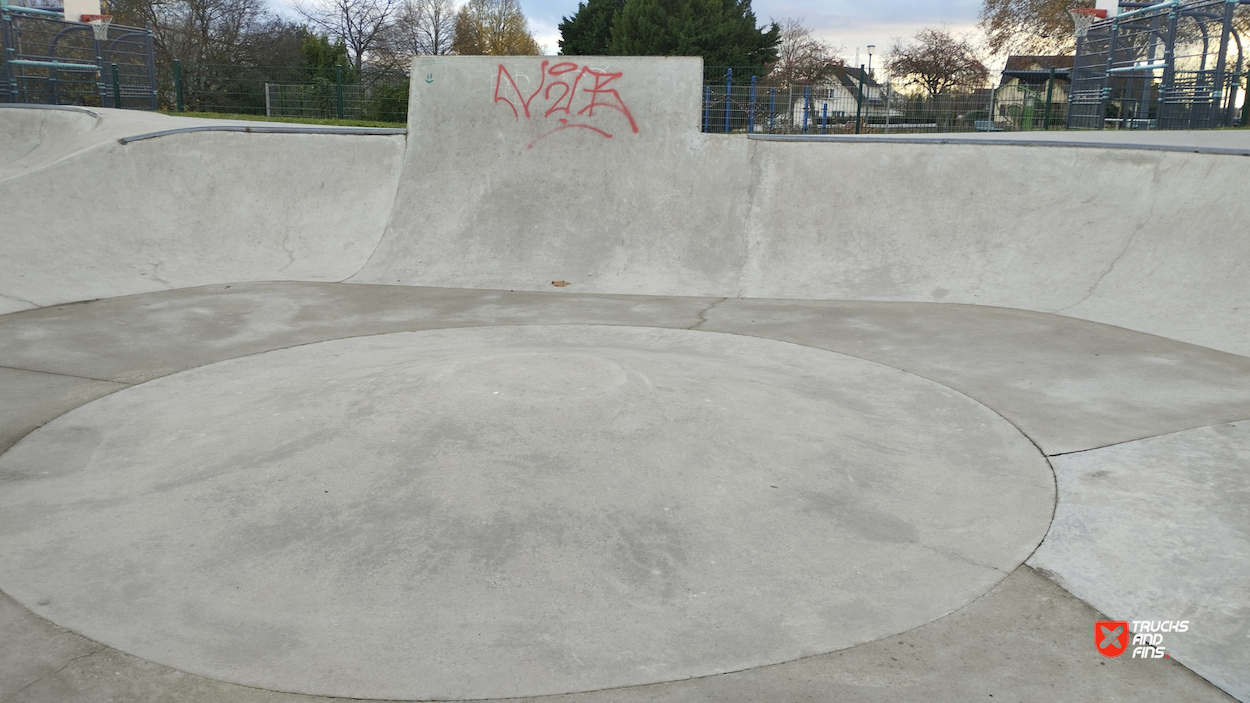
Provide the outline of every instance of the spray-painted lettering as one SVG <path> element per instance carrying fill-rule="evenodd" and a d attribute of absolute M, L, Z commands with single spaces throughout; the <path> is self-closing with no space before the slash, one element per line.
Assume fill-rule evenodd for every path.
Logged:
<path fill-rule="evenodd" d="M 527 148 L 531 148 L 540 141 L 558 132 L 572 129 L 589 130 L 609 139 L 613 138 L 613 114 L 617 113 L 625 119 L 633 133 L 640 132 L 636 122 L 618 91 L 608 86 L 622 77 L 624 72 L 610 72 L 579 65 L 573 62 L 560 62 L 553 65 L 547 59 L 541 63 L 539 83 L 528 96 L 524 94 L 511 74 L 503 64 L 499 64 L 495 82 L 494 103 L 503 103 L 511 109 L 516 120 L 556 117 L 557 124 L 530 143 Z M 622 124 L 617 117 L 616 125 Z"/>

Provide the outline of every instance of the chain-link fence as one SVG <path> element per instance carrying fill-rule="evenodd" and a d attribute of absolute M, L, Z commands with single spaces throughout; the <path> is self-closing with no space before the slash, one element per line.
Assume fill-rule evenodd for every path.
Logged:
<path fill-rule="evenodd" d="M 157 104 L 152 37 L 147 29 L 114 25 L 98 29 L 90 24 L 64 21 L 57 12 L 4 5 L 0 10 L 0 48 L 3 58 L 0 62 L 0 102 L 156 109 Z"/>
<path fill-rule="evenodd" d="M 954 85 L 935 95 L 881 80 L 867 71 L 848 67 L 830 67 L 818 81 L 788 81 L 739 69 L 712 67 L 705 70 L 702 106 L 702 128 L 704 132 L 725 133 L 818 134 L 1003 131 L 1024 131 L 1057 128 L 1063 126 L 1067 112 L 1067 72 L 1050 75 L 1037 84 L 1008 83 L 995 88 L 978 85 Z"/>
<path fill-rule="evenodd" d="M 161 102 L 164 107 L 191 112 L 211 112 L 276 117 L 346 119 L 406 123 L 409 88 L 407 76 L 400 72 L 365 71 L 360 77 L 340 68 L 284 67 L 205 64 L 185 64 L 176 61 L 162 76 Z"/>

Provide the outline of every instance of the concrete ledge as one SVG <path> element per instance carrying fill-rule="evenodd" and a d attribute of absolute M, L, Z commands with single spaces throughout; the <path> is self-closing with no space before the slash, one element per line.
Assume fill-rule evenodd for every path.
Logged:
<path fill-rule="evenodd" d="M 399 128 L 379 128 L 320 126 L 301 126 L 283 127 L 261 126 L 253 127 L 227 124 L 220 126 L 201 126 L 175 129 L 124 137 L 117 140 L 121 145 L 179 134 L 202 132 L 234 132 L 264 134 L 320 134 L 374 136 L 407 135 L 407 129 Z"/>
<path fill-rule="evenodd" d="M 901 144 L 1042 147 L 1155 151 L 1238 156 L 1250 156 L 1250 148 L 1233 148 L 1131 143 L 1104 141 L 1097 142 L 1039 139 L 1035 140 L 991 138 L 931 137 L 852 135 L 753 135 L 746 135 L 751 140 L 762 141 L 795 142 L 876 143 Z"/>

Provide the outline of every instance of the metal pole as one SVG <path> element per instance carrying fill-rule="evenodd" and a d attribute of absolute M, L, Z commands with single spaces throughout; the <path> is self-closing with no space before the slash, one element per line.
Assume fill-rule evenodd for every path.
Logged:
<path fill-rule="evenodd" d="M 266 117 L 272 117 L 270 83 L 265 81 L 264 86 L 264 93 L 265 103 Z"/>
<path fill-rule="evenodd" d="M 157 110 L 159 106 L 158 101 L 156 67 L 154 55 L 154 33 L 151 24 L 147 22 L 146 26 L 147 32 L 147 44 L 146 49 L 149 78 L 152 96 L 150 106 L 153 111 Z"/>
<path fill-rule="evenodd" d="M 793 131 L 793 118 L 794 114 L 793 107 L 793 84 L 788 84 L 787 106 L 786 131 L 788 133 Z"/>
<path fill-rule="evenodd" d="M 756 76 L 752 76 L 751 81 L 749 100 L 748 125 L 748 134 L 753 134 L 754 120 L 754 114 L 756 107 Z"/>
<path fill-rule="evenodd" d="M 11 26 L 12 15 L 8 11 L 7 0 L 0 0 L 3 4 L 0 8 L 0 41 L 4 43 L 5 58 L 3 70 L 3 77 L 10 102 L 18 103 L 18 92 L 16 75 L 10 62 L 16 57 L 16 49 L 13 43 L 13 34 Z"/>
<path fill-rule="evenodd" d="M 1048 84 L 1046 98 L 1046 105 L 1044 113 L 1043 126 L 1043 130 L 1047 131 L 1050 127 L 1051 109 L 1056 71 L 1055 67 L 1051 66 L 1049 70 Z"/>
<path fill-rule="evenodd" d="M 342 72 L 342 67 L 339 63 L 336 67 L 336 89 L 337 119 L 344 119 L 343 95 Z"/>
<path fill-rule="evenodd" d="M 709 132 L 710 104 L 710 86 L 705 86 L 703 105 L 703 118 L 702 131 L 705 133 Z"/>
<path fill-rule="evenodd" d="M 184 103 L 183 80 L 180 60 L 175 59 L 173 69 L 174 73 L 175 93 L 175 103 L 176 111 L 181 113 L 185 111 Z"/>
<path fill-rule="evenodd" d="M 827 134 L 828 108 L 828 102 L 822 104 L 821 134 Z"/>
<path fill-rule="evenodd" d="M 92 35 L 93 48 L 95 52 L 97 68 L 98 68 L 97 79 L 97 88 L 99 93 L 101 106 L 105 106 L 108 99 L 108 90 L 107 85 L 108 77 L 106 71 L 107 65 L 104 59 L 104 55 L 103 42 L 95 38 L 93 30 Z"/>
<path fill-rule="evenodd" d="M 1072 96 L 1076 91 L 1081 75 L 1081 66 L 1082 50 L 1084 42 L 1084 37 L 1077 35 L 1073 66 L 1069 74 L 1068 99 L 1068 107 L 1065 116 L 1065 129 L 1072 129 Z"/>
<path fill-rule="evenodd" d="M 1118 18 L 1113 19 L 1108 49 L 1107 58 L 1102 80 L 1100 105 L 1096 117 L 1099 131 L 1105 128 L 1106 114 L 1110 96 L 1110 80 L 1112 75 L 1111 71 L 1114 65 L 1120 22 Z"/>
<path fill-rule="evenodd" d="M 6 0 L 0 0 L 0 13 L 6 13 L 13 12 L 51 18 L 60 20 L 64 18 L 64 14 L 60 12 L 35 8 L 29 8 L 18 5 L 12 5 Z"/>
<path fill-rule="evenodd" d="M 778 114 L 778 89 L 770 88 L 769 91 L 769 129 L 773 125 L 776 118 L 776 114 Z M 1250 105 L 1250 100 L 1246 100 L 1246 104 Z"/>
<path fill-rule="evenodd" d="M 886 108 L 885 133 L 889 134 L 891 115 L 892 91 L 892 84 L 891 80 L 887 79 L 886 90 Z"/>
<path fill-rule="evenodd" d="M 1247 71 L 1246 77 L 1247 81 L 1246 91 L 1241 114 L 1241 120 L 1240 127 L 1244 129 L 1245 128 L 1250 127 L 1250 71 Z"/>
<path fill-rule="evenodd" d="M 990 133 L 994 132 L 994 116 L 996 105 L 997 89 L 992 87 L 992 83 L 991 82 L 990 95 L 990 102 L 987 115 L 987 125 L 986 132 Z"/>
<path fill-rule="evenodd" d="M 724 127 L 724 133 L 728 135 L 731 131 L 731 124 L 732 84 L 733 69 L 727 68 L 725 102 Z"/>
<path fill-rule="evenodd" d="M 114 103 L 114 108 L 122 108 L 121 90 L 119 76 L 119 69 L 118 64 L 112 62 L 111 67 L 112 84 Z"/>
<path fill-rule="evenodd" d="M 854 134 L 861 134 L 861 121 L 863 97 L 864 73 L 864 65 L 860 64 L 860 71 L 857 98 L 857 105 L 855 127 Z"/>
<path fill-rule="evenodd" d="M 1237 46 L 1238 56 L 1236 67 L 1230 78 L 1231 90 L 1228 100 L 1227 114 L 1225 118 L 1227 125 L 1231 126 L 1237 123 L 1238 119 L 1236 104 L 1236 99 L 1238 92 L 1241 88 L 1241 78 L 1243 74 L 1244 62 L 1244 50 L 1240 35 L 1234 26 L 1232 36 Z M 1243 98 L 1243 106 L 1245 101 Z"/>
<path fill-rule="evenodd" d="M 1156 120 L 1151 120 L 1150 115 L 1151 105 L 1153 101 L 1151 93 L 1154 83 L 1154 71 L 1143 77 L 1143 83 L 1141 103 L 1147 130 L 1157 127 Z M 1151 17 L 1147 58 L 1148 64 L 1154 64 L 1159 41 L 1159 15 Z"/>
<path fill-rule="evenodd" d="M 1212 99 L 1212 109 L 1209 126 L 1213 128 L 1223 126 L 1223 104 L 1226 76 L 1228 44 L 1235 10 L 1239 0 L 1226 0 L 1221 37 L 1219 44 L 1219 53 L 1215 73 L 1215 81 Z M 1236 89 L 1232 91 L 1235 97 Z"/>
<path fill-rule="evenodd" d="M 805 86 L 804 93 L 803 119 L 802 130 L 802 134 L 807 134 L 809 121 L 810 103 L 810 86 Z"/>
<path fill-rule="evenodd" d="M 1176 70 L 1175 65 L 1175 49 L 1180 13 L 1178 5 L 1174 3 L 1169 13 L 1164 46 L 1164 72 L 1159 91 L 1159 104 L 1157 122 L 1157 126 L 1162 129 L 1169 129 L 1172 121 L 1171 110 L 1168 105 L 1167 100 L 1168 95 L 1174 87 Z"/>

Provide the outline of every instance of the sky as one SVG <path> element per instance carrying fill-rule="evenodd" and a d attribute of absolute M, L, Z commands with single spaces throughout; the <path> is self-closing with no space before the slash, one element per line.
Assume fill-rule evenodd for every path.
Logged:
<path fill-rule="evenodd" d="M 945 25 L 957 34 L 974 33 L 982 0 L 752 0 L 752 7 L 760 24 L 765 25 L 771 19 L 799 18 L 821 38 L 835 47 L 842 47 L 841 56 L 853 65 L 858 50 L 860 63 L 868 64 L 866 46 L 875 44 L 874 67 L 895 38 L 909 39 L 918 29 Z M 579 0 L 520 0 L 532 32 L 548 54 L 558 53 L 559 25 L 563 17 L 576 13 Z M 293 0 L 270 0 L 279 8 Z"/>
<path fill-rule="evenodd" d="M 958 33 L 974 31 L 982 0 L 752 0 L 752 6 L 758 21 L 763 25 L 770 19 L 799 18 L 820 37 L 835 47 L 844 47 L 842 54 L 849 64 L 853 62 L 858 48 L 861 63 L 867 64 L 866 47 L 873 43 L 877 48 L 873 64 L 896 37 L 909 38 L 920 28 L 945 24 Z M 578 0 L 519 0 L 529 19 L 534 36 L 547 47 L 548 54 L 558 51 L 559 32 L 557 27 L 564 16 L 570 16 L 577 11 Z"/>

